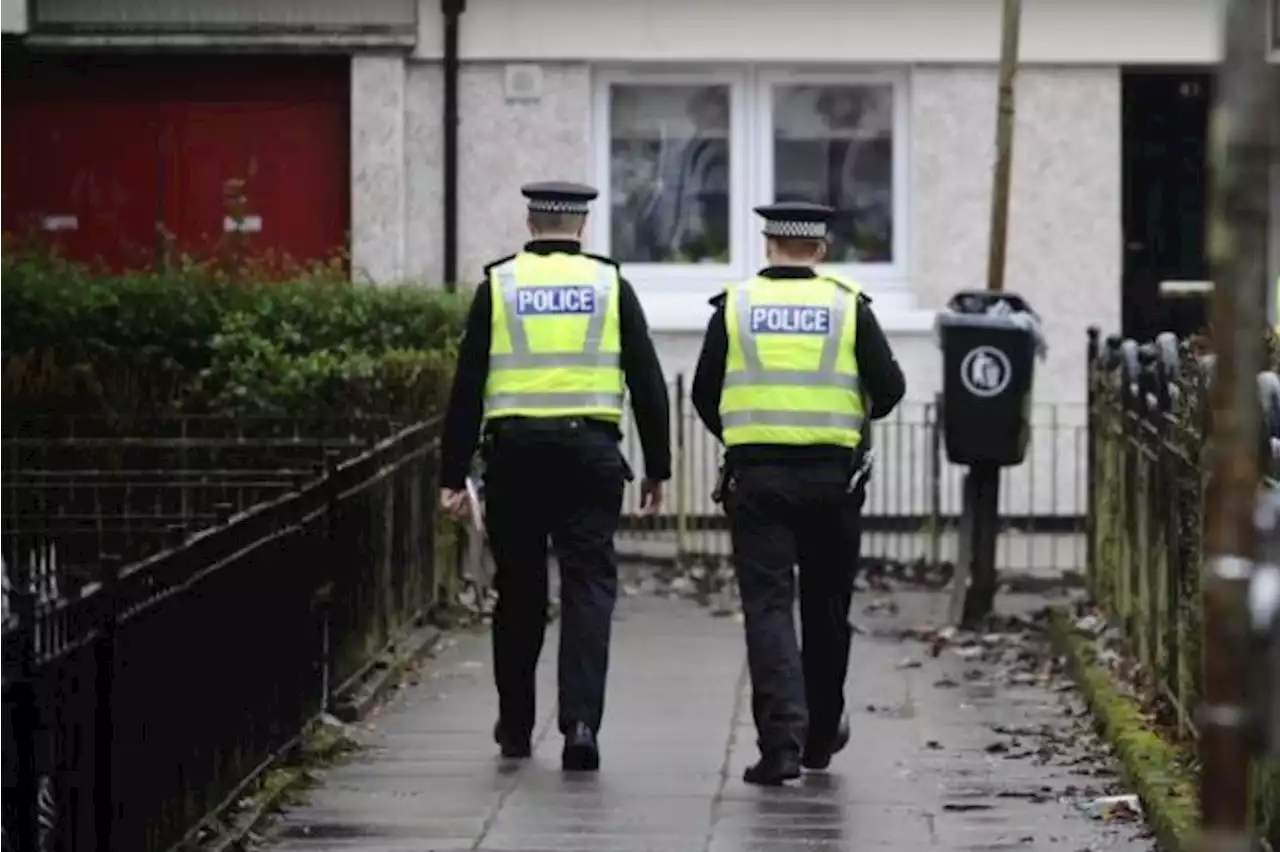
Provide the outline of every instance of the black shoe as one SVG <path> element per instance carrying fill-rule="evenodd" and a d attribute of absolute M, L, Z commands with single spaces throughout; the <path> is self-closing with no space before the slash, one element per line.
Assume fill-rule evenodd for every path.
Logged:
<path fill-rule="evenodd" d="M 593 772 L 599 770 L 600 760 L 599 750 L 594 732 L 584 723 L 579 722 L 573 724 L 565 735 L 565 740 L 562 756 L 562 770 L 572 772 Z"/>
<path fill-rule="evenodd" d="M 528 759 L 532 753 L 530 736 L 514 736 L 505 731 L 500 720 L 494 726 L 494 740 L 500 747 L 502 757 L 508 759 Z"/>
<path fill-rule="evenodd" d="M 827 769 L 831 761 L 832 756 L 845 748 L 849 743 L 851 736 L 850 726 L 848 716 L 846 715 L 840 719 L 835 736 L 832 740 L 824 744 L 809 744 L 806 748 L 802 757 L 802 764 L 806 769 L 815 770 L 823 770 Z"/>
<path fill-rule="evenodd" d="M 797 779 L 802 774 L 799 756 L 795 752 L 786 751 L 772 753 L 764 756 L 756 763 L 745 770 L 743 778 L 746 783 L 762 786 L 781 786 L 785 781 Z"/>

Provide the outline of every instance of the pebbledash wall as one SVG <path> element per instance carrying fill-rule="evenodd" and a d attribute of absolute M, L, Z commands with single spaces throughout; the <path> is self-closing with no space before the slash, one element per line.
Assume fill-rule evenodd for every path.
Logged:
<path fill-rule="evenodd" d="M 877 310 L 908 376 L 908 400 L 923 405 L 940 389 L 939 355 L 931 331 L 935 313 L 955 289 L 984 287 L 989 223 L 999 35 L 999 0 L 792 0 L 784 5 L 762 0 L 471 0 L 461 22 L 459 163 L 460 277 L 474 281 L 486 261 L 515 249 L 524 238 L 521 183 L 554 177 L 602 183 L 594 122 L 596 80 L 619 70 L 814 69 L 830 73 L 869 70 L 898 75 L 906 108 L 894 130 L 902 133 L 900 178 L 905 257 L 889 297 L 877 300 Z M 1119 326 L 1121 262 L 1121 64 L 1183 65 L 1215 62 L 1220 30 L 1214 3 L 1192 0 L 1023 0 L 1022 68 L 1019 74 L 1007 288 L 1024 294 L 1044 316 L 1051 354 L 1038 373 L 1035 401 L 1055 407 L 1043 416 L 1083 424 L 1085 327 L 1094 323 L 1111 330 Z M 355 265 L 376 280 L 441 280 L 441 35 L 436 3 L 422 2 L 418 46 L 414 57 L 364 55 L 353 62 L 353 254 Z M 634 275 L 668 375 L 692 371 L 715 284 L 681 286 Z M 1074 462 L 1050 456 L 1082 453 L 1080 436 L 1066 429 L 1040 449 L 1038 464 L 1069 467 L 1026 489 L 1018 504 L 1062 507 L 1077 502 L 1083 484 Z M 510 100 L 506 86 L 509 64 L 537 64 L 542 81 L 535 99 Z"/>

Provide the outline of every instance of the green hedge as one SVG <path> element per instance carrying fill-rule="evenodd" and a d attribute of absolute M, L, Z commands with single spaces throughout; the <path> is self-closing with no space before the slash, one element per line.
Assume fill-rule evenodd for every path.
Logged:
<path fill-rule="evenodd" d="M 428 416 L 441 402 L 453 365 L 465 307 L 463 300 L 432 287 L 408 285 L 389 287 L 349 283 L 337 267 L 317 266 L 278 283 L 246 276 L 246 271 L 193 262 L 161 272 L 106 275 L 48 256 L 7 252 L 3 259 L 2 280 L 4 403 L 7 412 L 30 414 L 73 413 L 131 416 L 174 412 L 292 416 L 388 416 L 409 420 Z"/>

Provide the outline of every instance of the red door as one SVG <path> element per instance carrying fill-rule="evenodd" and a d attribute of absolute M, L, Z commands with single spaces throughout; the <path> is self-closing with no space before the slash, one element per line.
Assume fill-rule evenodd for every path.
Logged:
<path fill-rule="evenodd" d="M 326 259 L 345 247 L 348 191 L 345 170 L 335 181 L 333 163 L 339 156 L 345 161 L 348 144 L 345 108 L 339 104 L 319 102 L 286 103 L 193 103 L 177 106 L 172 117 L 175 152 L 165 190 L 170 227 L 182 249 L 201 253 L 234 240 L 250 251 L 301 261 Z"/>
<path fill-rule="evenodd" d="M 148 266 L 156 260 L 158 247 L 157 224 L 161 217 L 161 200 L 157 153 L 157 114 L 148 104 L 81 101 L 69 99 L 5 101 L 3 217 L 5 230 L 56 247 L 69 257 L 115 268 Z"/>
<path fill-rule="evenodd" d="M 342 57 L 76 57 L 26 56 L 16 61 L 6 54 L 3 133 L 4 165 L 3 213 L 5 231 L 34 231 L 80 261 L 100 260 L 115 268 L 151 264 L 160 254 L 160 233 L 171 235 L 177 248 L 202 255 L 227 242 L 227 228 L 240 230 L 237 250 L 307 261 L 328 258 L 346 247 L 349 216 L 349 60 Z"/>

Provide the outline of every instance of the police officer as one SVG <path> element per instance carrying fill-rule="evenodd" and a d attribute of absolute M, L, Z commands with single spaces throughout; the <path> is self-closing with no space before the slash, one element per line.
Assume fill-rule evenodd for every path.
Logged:
<path fill-rule="evenodd" d="M 548 540 L 557 555 L 561 584 L 561 630 L 559 654 L 559 727 L 564 736 L 563 769 L 588 772 L 599 768 L 597 734 L 601 724 L 617 576 L 613 539 L 619 520 L 624 483 L 633 477 L 618 447 L 625 390 L 629 390 L 646 463 L 641 490 L 641 512 L 657 511 L 670 470 L 669 405 L 665 381 L 637 297 L 612 260 L 582 252 L 580 241 L 594 188 L 554 181 L 524 186 L 531 239 L 519 253 L 489 264 L 472 303 L 459 355 L 442 441 L 441 505 L 455 517 L 466 513 L 465 479 L 483 426 L 487 531 L 496 566 L 494 586 L 498 596 L 492 624 L 495 677 L 499 698 L 499 716 L 494 735 L 505 758 L 529 757 L 535 718 L 536 668 L 546 629 Z"/>
<path fill-rule="evenodd" d="M 731 286 L 711 301 L 714 307 L 692 386 L 692 401 L 703 423 L 726 447 L 723 499 L 730 525 L 735 569 L 743 603 L 754 716 L 762 758 L 744 772 L 747 783 L 774 786 L 799 776 L 802 768 L 823 769 L 850 738 L 843 696 L 852 632 L 848 618 L 860 538 L 860 512 L 865 495 L 866 423 L 889 413 L 906 392 L 903 376 L 870 307 L 870 301 L 854 283 L 814 271 L 825 256 L 832 208 L 806 203 L 779 203 L 755 209 L 764 219 L 768 264 L 753 280 Z M 798 650 L 793 619 L 797 563 L 803 648 Z"/>

